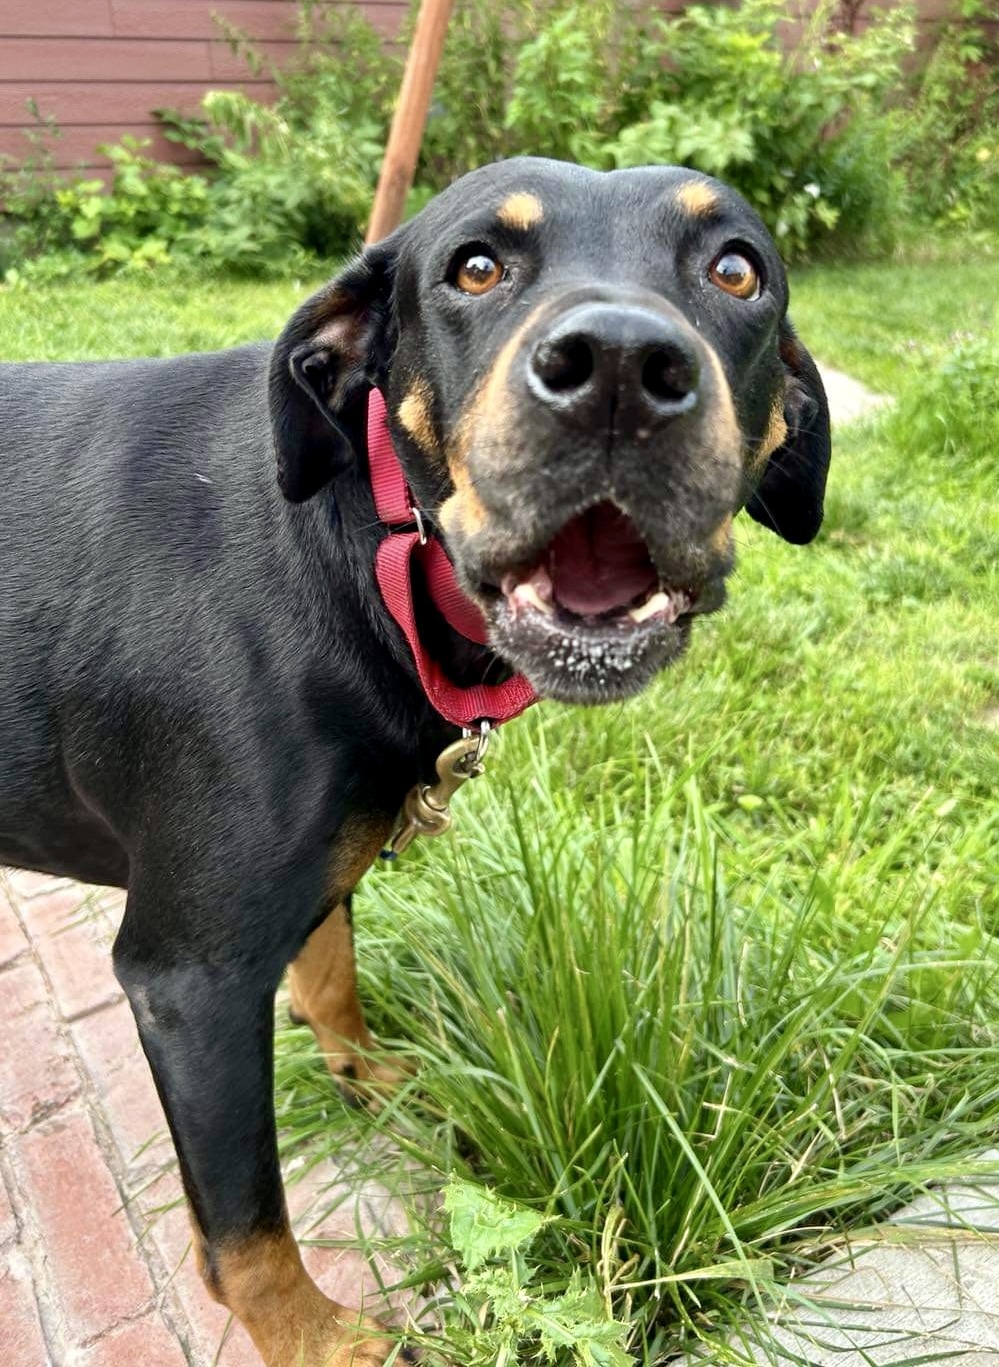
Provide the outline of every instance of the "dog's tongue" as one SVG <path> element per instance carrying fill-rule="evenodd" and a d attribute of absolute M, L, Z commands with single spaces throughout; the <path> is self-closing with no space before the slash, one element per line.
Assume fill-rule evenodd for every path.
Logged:
<path fill-rule="evenodd" d="M 578 515 L 559 532 L 550 547 L 549 570 L 553 584 L 553 599 L 567 610 L 578 615 L 596 615 L 624 607 L 657 588 L 657 576 L 644 542 L 631 519 L 614 505 L 604 502 Z"/>

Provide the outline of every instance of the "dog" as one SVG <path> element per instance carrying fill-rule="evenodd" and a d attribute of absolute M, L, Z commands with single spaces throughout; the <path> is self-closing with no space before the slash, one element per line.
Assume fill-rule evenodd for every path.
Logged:
<path fill-rule="evenodd" d="M 816 367 L 787 319 L 787 276 L 764 224 L 738 194 L 700 173 L 659 166 L 607 173 L 526 157 L 468 173 L 301 306 L 275 344 L 167 359 L 0 367 L 0 456 L 5 494 L 0 600 L 0 862 L 128 889 L 113 955 L 176 1147 L 206 1288 L 241 1320 L 269 1367 L 384 1363 L 392 1345 L 385 1329 L 325 1297 L 305 1273 L 286 1215 L 271 1098 L 274 995 L 288 964 L 293 1010 L 312 1025 L 335 1076 L 363 1092 L 392 1083 L 392 1063 L 375 1055 L 355 989 L 349 897 L 387 843 L 409 792 L 432 793 L 437 759 L 467 731 L 478 749 L 486 723 L 512 715 L 535 696 L 590 705 L 633 695 L 682 654 L 695 618 L 719 608 L 733 563 L 732 518 L 742 509 L 790 542 L 807 543 L 820 528 L 830 449 L 828 408 Z M 375 444 L 389 465 L 390 496 L 375 488 Z"/>

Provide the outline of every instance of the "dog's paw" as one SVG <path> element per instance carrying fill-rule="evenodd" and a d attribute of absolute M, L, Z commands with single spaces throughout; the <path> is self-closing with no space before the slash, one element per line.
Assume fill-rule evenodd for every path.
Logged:
<path fill-rule="evenodd" d="M 383 1367 L 387 1362 L 404 1363 L 414 1361 L 406 1349 L 399 1348 L 395 1340 L 387 1336 L 384 1326 L 366 1317 L 356 1316 L 330 1302 L 330 1313 L 310 1325 L 309 1329 L 294 1336 L 290 1342 L 275 1348 L 266 1359 L 270 1367 Z"/>
<path fill-rule="evenodd" d="M 324 1053 L 324 1059 L 331 1074 L 346 1099 L 353 1105 L 366 1106 L 374 1110 L 381 1109 L 416 1073 L 415 1065 L 407 1059 L 379 1052 L 376 1044 L 372 1050 L 363 1052 L 349 1050 Z"/>

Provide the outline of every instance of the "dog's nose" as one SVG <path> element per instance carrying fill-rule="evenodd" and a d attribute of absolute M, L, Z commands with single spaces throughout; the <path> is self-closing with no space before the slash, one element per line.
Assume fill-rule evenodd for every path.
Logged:
<path fill-rule="evenodd" d="M 528 382 L 535 395 L 547 405 L 587 421 L 602 423 L 613 413 L 615 422 L 631 417 L 638 421 L 672 418 L 692 410 L 697 403 L 700 366 L 695 344 L 678 323 L 647 308 L 599 303 L 580 306 L 567 312 L 535 346 L 528 363 Z"/>

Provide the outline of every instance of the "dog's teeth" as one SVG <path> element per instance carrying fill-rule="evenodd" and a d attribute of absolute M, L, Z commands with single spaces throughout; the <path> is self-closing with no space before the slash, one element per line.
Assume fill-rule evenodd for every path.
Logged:
<path fill-rule="evenodd" d="M 526 581 L 517 584 L 512 593 L 511 597 L 515 605 L 529 606 L 549 616 L 553 615 L 554 607 L 552 603 L 547 601 L 539 593 L 537 585 L 532 581 Z"/>
<path fill-rule="evenodd" d="M 658 614 L 665 614 L 670 622 L 674 621 L 677 614 L 676 608 L 670 595 L 661 591 L 654 594 L 644 603 L 629 610 L 628 615 L 633 622 L 639 624 Z"/>

